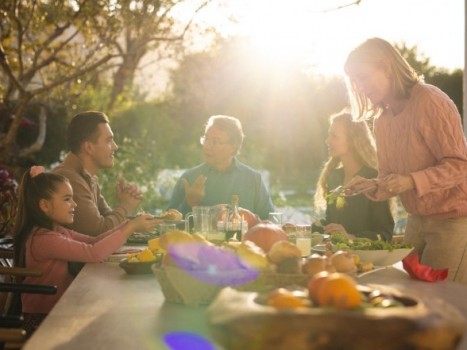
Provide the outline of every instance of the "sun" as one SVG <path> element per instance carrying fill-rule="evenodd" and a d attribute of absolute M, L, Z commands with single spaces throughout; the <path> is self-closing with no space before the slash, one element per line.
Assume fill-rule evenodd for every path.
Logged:
<path fill-rule="evenodd" d="M 215 26 L 219 32 L 226 36 L 235 36 L 247 38 L 253 50 L 252 54 L 277 67 L 289 67 L 296 64 L 305 70 L 327 75 L 334 74 L 341 74 L 345 50 L 351 47 L 343 44 L 342 40 L 349 42 L 347 35 L 342 32 L 342 27 L 333 23 L 347 22 L 335 17 L 346 10 L 337 10 L 353 0 L 290 0 L 286 5 L 282 2 L 267 0 L 237 0 L 233 1 L 225 1 L 217 8 L 206 9 L 203 15 L 205 20 Z M 230 22 L 225 20 L 228 17 L 234 20 Z"/>

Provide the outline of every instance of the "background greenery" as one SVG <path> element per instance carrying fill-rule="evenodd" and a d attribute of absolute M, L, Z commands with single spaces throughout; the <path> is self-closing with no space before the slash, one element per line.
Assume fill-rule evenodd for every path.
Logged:
<path fill-rule="evenodd" d="M 341 110 L 348 102 L 342 76 L 323 76 L 311 71 L 306 72 L 294 65 L 278 67 L 265 58 L 260 60 L 253 55 L 247 41 L 241 38 L 224 39 L 217 37 L 213 31 L 207 32 L 178 23 L 151 10 L 156 2 L 162 9 L 189 1 L 140 1 L 140 9 L 131 8 L 131 1 L 118 0 L 120 7 L 110 8 L 110 2 L 75 2 L 81 6 L 78 11 L 66 7 L 62 1 L 37 1 L 35 7 L 25 0 L 0 4 L 2 63 L 0 73 L 0 137 L 0 162 L 15 170 L 18 178 L 26 167 L 36 163 L 53 167 L 64 156 L 66 127 L 74 113 L 91 109 L 104 111 L 109 117 L 119 147 L 115 168 L 102 172 L 100 179 L 105 195 L 112 204 L 115 182 L 120 173 L 145 190 L 144 209 L 165 208 L 167 192 L 176 180 L 169 175 L 161 175 L 162 169 L 182 169 L 192 167 L 203 160 L 199 140 L 208 117 L 217 114 L 233 115 L 242 121 L 246 137 L 240 159 L 250 165 L 270 172 L 270 186 L 276 206 L 311 206 L 316 180 L 327 155 L 325 144 L 329 116 Z M 407 59 L 426 80 L 444 90 L 462 111 L 462 70 L 451 72 L 431 65 L 430 60 L 414 47 L 408 47 L 403 43 L 395 43 Z M 146 73 L 142 59 L 148 52 L 161 64 L 169 59 L 173 63 L 166 92 L 156 98 L 145 95 L 142 91 L 148 91 L 144 77 Z M 36 141 L 41 125 L 39 116 L 42 109 L 47 110 L 46 138 L 40 149 L 29 153 L 21 152 Z M 215 39 L 202 50 L 189 52 L 186 48 L 187 41 L 194 41 L 196 36 L 206 38 L 208 34 Z M 80 42 L 53 35 L 65 27 L 69 31 L 76 29 L 81 36 Z M 4 142 L 16 122 L 18 129 L 12 143 Z M 144 83 L 135 83 L 135 73 L 142 75 Z M 21 4 L 21 17 L 14 11 L 17 4 Z M 24 34 L 23 41 L 13 40 Z M 33 21 L 26 22 L 28 12 Z"/>

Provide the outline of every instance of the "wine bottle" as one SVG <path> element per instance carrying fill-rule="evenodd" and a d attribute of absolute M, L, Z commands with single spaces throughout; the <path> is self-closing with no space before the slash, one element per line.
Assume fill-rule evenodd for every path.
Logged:
<path fill-rule="evenodd" d="M 232 195 L 231 200 L 231 206 L 229 214 L 227 220 L 225 229 L 226 233 L 226 240 L 233 239 L 231 238 L 241 241 L 243 233 L 247 231 L 248 224 L 246 220 L 244 220 L 239 211 L 239 195 Z"/>

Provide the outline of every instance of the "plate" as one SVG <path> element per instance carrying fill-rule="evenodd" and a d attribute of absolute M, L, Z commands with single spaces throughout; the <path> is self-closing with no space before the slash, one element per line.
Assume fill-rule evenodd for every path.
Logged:
<path fill-rule="evenodd" d="M 134 262 L 130 263 L 126 258 L 120 261 L 119 266 L 128 274 L 151 274 L 152 272 L 151 268 L 153 265 L 158 263 L 158 261 L 142 262 Z"/>
<path fill-rule="evenodd" d="M 146 245 L 148 241 L 149 240 L 160 236 L 159 235 L 158 233 L 144 233 L 134 232 L 127 240 L 127 244 L 142 245 Z"/>
<path fill-rule="evenodd" d="M 350 250 L 351 253 L 359 256 L 361 262 L 372 262 L 376 266 L 385 266 L 392 265 L 400 261 L 412 252 L 413 248 L 399 248 L 401 249 L 385 250 Z"/>

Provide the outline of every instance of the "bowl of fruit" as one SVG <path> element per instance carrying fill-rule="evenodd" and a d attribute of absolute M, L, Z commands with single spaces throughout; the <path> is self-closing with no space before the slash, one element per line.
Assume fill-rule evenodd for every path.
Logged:
<path fill-rule="evenodd" d="M 159 263 L 162 258 L 162 254 L 158 253 L 153 253 L 148 247 L 139 253 L 128 254 L 127 258 L 120 260 L 119 266 L 128 274 L 151 274 L 152 272 L 151 267 L 155 264 Z"/>
<path fill-rule="evenodd" d="M 412 292 L 383 285 L 360 286 L 347 274 L 322 272 L 316 275 L 309 282 L 307 288 L 288 287 L 262 292 L 247 292 L 225 287 L 207 309 L 208 322 L 215 339 L 227 350 L 241 349 L 246 350 L 260 350 L 273 349 L 277 350 L 300 349 L 381 349 L 389 350 L 410 349 L 455 349 L 465 331 L 466 323 L 462 316 L 451 306 L 446 303 L 436 303 L 432 297 L 428 302 Z M 443 333 L 442 338 L 436 335 Z"/>

